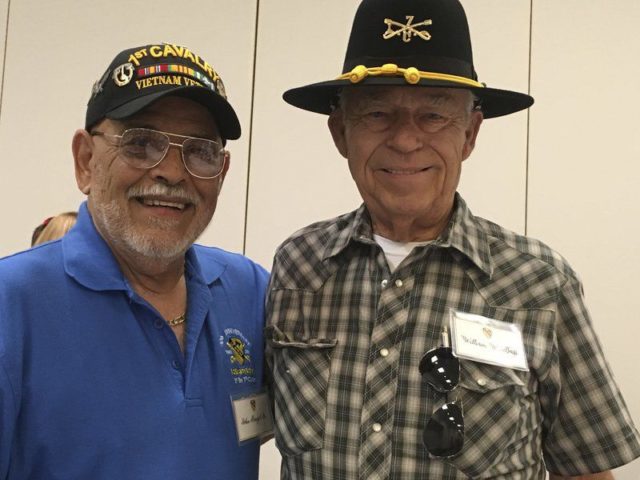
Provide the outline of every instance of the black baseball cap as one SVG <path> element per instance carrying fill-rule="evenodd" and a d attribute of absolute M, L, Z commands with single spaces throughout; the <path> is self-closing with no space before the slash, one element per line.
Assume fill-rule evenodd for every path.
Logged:
<path fill-rule="evenodd" d="M 104 118 L 116 120 L 124 119 L 140 111 L 157 100 L 166 96 L 181 96 L 197 102 L 207 108 L 213 116 L 223 139 L 238 139 L 241 134 L 240 123 L 234 110 L 227 100 L 225 89 L 221 78 L 211 65 L 188 48 L 168 43 L 161 43 L 127 49 L 117 55 L 99 80 L 95 82 L 87 108 L 85 126 L 87 130 Z"/>

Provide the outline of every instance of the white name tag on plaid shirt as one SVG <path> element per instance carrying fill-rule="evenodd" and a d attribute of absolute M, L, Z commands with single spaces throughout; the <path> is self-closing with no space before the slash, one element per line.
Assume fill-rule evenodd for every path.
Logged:
<path fill-rule="evenodd" d="M 492 319 L 478 315 L 452 310 L 450 312 L 450 324 L 453 352 L 457 357 L 513 369 L 528 371 L 527 359 L 522 334 L 518 325 Z"/>

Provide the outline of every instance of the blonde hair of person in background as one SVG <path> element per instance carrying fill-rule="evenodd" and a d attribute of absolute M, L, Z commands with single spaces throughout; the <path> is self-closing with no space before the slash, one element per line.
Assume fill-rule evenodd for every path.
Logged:
<path fill-rule="evenodd" d="M 53 217 L 48 218 L 35 228 L 32 236 L 31 247 L 60 238 L 66 234 L 76 223 L 77 216 L 76 212 L 71 211 L 69 212 L 65 212 Z"/>

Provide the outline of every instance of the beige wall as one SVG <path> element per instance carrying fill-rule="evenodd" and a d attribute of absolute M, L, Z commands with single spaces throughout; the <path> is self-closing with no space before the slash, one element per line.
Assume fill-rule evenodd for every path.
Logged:
<path fill-rule="evenodd" d="M 0 0 L 0 45 L 6 49 L 0 123 L 0 215 L 5 226 L 0 237 L 0 256 L 27 247 L 33 227 L 50 214 L 77 207 L 82 198 L 75 188 L 69 144 L 74 130 L 82 125 L 85 105 L 92 85 L 118 50 L 150 42 L 169 41 L 187 45 L 208 60 L 221 74 L 243 125 L 243 139 L 231 143 L 232 164 L 215 220 L 200 241 L 243 252 L 270 268 L 274 248 L 292 231 L 318 219 L 331 217 L 355 207 L 360 201 L 343 159 L 333 149 L 324 117 L 290 108 L 279 98 L 285 89 L 338 76 L 357 0 L 189 0 L 180 4 L 163 0 L 150 3 L 143 0 L 88 2 L 80 0 Z M 640 359 L 635 344 L 640 332 L 635 276 L 640 267 L 640 250 L 634 237 L 640 233 L 640 196 L 635 185 L 640 176 L 640 132 L 635 119 L 640 103 L 636 90 L 639 73 L 640 43 L 633 33 L 640 20 L 640 2 L 634 0 L 463 0 L 471 26 L 477 72 L 488 85 L 524 91 L 530 89 L 537 102 L 530 111 L 484 122 L 476 150 L 464 167 L 461 191 L 476 214 L 488 217 L 514 230 L 540 238 L 564 254 L 582 276 L 597 331 L 637 424 L 640 420 L 640 390 L 633 364 Z M 263 478 L 277 478 L 278 458 L 272 442 L 263 449 Z M 618 480 L 640 479 L 640 461 L 616 472 Z"/>
<path fill-rule="evenodd" d="M 163 0 L 151 4 L 144 0 L 89 2 L 82 0 L 11 0 L 7 40 L 2 111 L 0 115 L 0 158 L 4 167 L 0 180 L 4 220 L 12 229 L 0 240 L 0 255 L 26 247 L 30 232 L 41 220 L 54 213 L 77 207 L 82 197 L 75 187 L 69 142 L 75 129 L 83 126 L 85 108 L 93 82 L 100 77 L 115 54 L 122 49 L 154 42 L 169 41 L 188 46 L 205 58 L 218 70 L 228 87 L 230 98 L 237 111 L 245 131 L 242 140 L 233 143 L 232 172 L 225 184 L 223 204 L 217 213 L 217 225 L 223 232 L 216 236 L 217 243 L 228 249 L 241 250 L 244 236 L 244 206 L 246 194 L 252 78 L 255 33 L 256 0 L 236 1 L 189 0 L 176 9 L 176 3 Z M 205 243 L 212 243 L 211 232 L 206 232 Z"/>
<path fill-rule="evenodd" d="M 2 60 L 5 51 L 6 29 L 6 24 L 8 16 L 8 10 L 9 0 L 0 0 L 0 78 L 2 80 L 2 75 L 4 71 L 4 63 Z M 0 79 L 0 98 L 1 100 L 2 94 L 2 83 Z"/>

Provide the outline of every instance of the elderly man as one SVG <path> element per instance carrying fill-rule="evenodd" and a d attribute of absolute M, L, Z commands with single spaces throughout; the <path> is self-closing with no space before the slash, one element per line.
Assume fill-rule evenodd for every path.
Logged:
<path fill-rule="evenodd" d="M 85 129 L 76 131 L 72 144 L 77 184 L 89 200 L 81 205 L 77 224 L 64 238 L 0 260 L 0 479 L 28 479 L 101 480 L 257 478 L 260 437 L 269 429 L 269 404 L 262 390 L 265 270 L 240 255 L 192 244 L 211 220 L 229 164 L 225 141 L 240 137 L 240 125 L 217 73 L 206 61 L 185 47 L 160 43 L 120 52 L 94 87 L 87 108 Z"/>
<path fill-rule="evenodd" d="M 283 456 L 282 478 L 293 479 L 543 479 L 552 471 L 552 478 L 612 478 L 609 470 L 640 456 L 638 435 L 605 361 L 584 305 L 579 279 L 564 259 L 542 243 L 516 234 L 472 214 L 457 190 L 462 162 L 471 155 L 483 119 L 523 110 L 534 102 L 529 95 L 487 87 L 476 79 L 466 16 L 458 0 L 363 0 L 355 16 L 342 77 L 286 91 L 284 100 L 299 108 L 329 115 L 329 128 L 338 151 L 345 159 L 365 205 L 351 213 L 312 225 L 294 234 L 277 250 L 268 297 L 268 342 L 273 369 L 276 441 Z"/>

